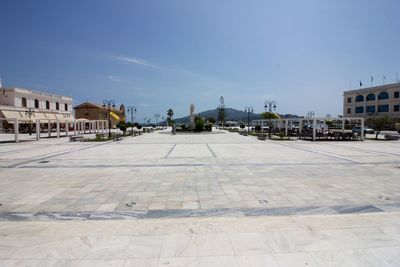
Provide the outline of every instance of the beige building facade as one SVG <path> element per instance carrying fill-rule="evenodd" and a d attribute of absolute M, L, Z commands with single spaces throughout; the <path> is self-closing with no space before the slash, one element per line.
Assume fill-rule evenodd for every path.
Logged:
<path fill-rule="evenodd" d="M 61 122 L 70 121 L 70 122 L 74 120 L 72 104 L 73 100 L 72 97 L 59 95 L 43 92 L 39 92 L 21 88 L 8 88 L 0 87 L 0 116 L 2 127 L 4 123 L 13 123 L 15 119 L 23 123 L 26 122 L 35 122 L 39 119 L 41 123 L 47 123 L 47 121 L 57 121 Z"/>
<path fill-rule="evenodd" d="M 372 87 L 361 89 L 344 91 L 343 98 L 343 117 L 362 117 L 365 119 L 371 118 L 375 116 L 382 116 L 386 115 L 392 118 L 400 118 L 400 82 L 396 83 Z"/>
<path fill-rule="evenodd" d="M 103 105 L 95 103 L 87 102 L 78 105 L 74 107 L 76 119 L 99 120 L 108 120 L 109 116 L 110 116 L 112 129 L 115 128 L 118 123 L 126 119 L 125 113 L 125 109 L 124 105 L 120 105 L 120 108 L 112 107 L 108 111 L 108 107 L 104 107 Z M 110 115 L 109 112 L 110 111 Z"/>

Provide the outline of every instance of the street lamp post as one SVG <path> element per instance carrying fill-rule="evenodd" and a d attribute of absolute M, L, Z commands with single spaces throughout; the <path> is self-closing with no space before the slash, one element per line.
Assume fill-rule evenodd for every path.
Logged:
<path fill-rule="evenodd" d="M 130 113 L 131 117 L 131 124 L 132 136 L 133 134 L 133 127 L 134 117 L 134 113 L 138 112 L 137 111 L 137 108 L 134 106 L 129 106 L 127 107 L 128 109 L 128 113 Z"/>
<path fill-rule="evenodd" d="M 307 118 L 313 118 L 315 114 L 315 112 L 313 111 L 309 111 L 307 115 Z"/>
<path fill-rule="evenodd" d="M 220 103 L 217 109 L 218 111 L 218 119 L 220 120 L 220 124 L 222 128 L 224 126 L 225 114 L 225 105 L 224 98 L 222 95 L 219 100 L 220 102 Z"/>
<path fill-rule="evenodd" d="M 155 119 L 156 117 L 156 124 L 158 127 L 158 121 L 160 117 L 160 114 L 156 113 L 157 114 L 154 114 Z"/>
<path fill-rule="evenodd" d="M 250 117 L 252 112 L 253 114 L 253 107 L 249 106 L 244 108 L 246 109 L 244 110 L 247 114 L 248 118 L 247 117 L 248 121 L 248 133 L 250 133 Z"/>
<path fill-rule="evenodd" d="M 26 114 L 29 118 L 29 135 L 32 135 L 32 122 L 31 118 L 33 114 L 34 116 L 35 111 L 32 108 L 28 108 L 25 112 L 25 116 Z"/>
<path fill-rule="evenodd" d="M 114 110 L 115 106 L 115 101 L 113 100 L 104 100 L 103 102 L 103 106 L 104 108 L 108 107 L 107 108 L 108 117 L 109 139 L 111 139 L 111 109 L 112 107 Z"/>
<path fill-rule="evenodd" d="M 275 109 L 276 111 L 276 101 L 272 100 L 266 100 L 264 103 L 264 108 L 267 113 L 268 110 L 269 114 L 269 121 L 268 134 L 270 140 L 271 138 L 271 130 L 272 126 L 271 122 L 272 118 L 272 113 Z"/>

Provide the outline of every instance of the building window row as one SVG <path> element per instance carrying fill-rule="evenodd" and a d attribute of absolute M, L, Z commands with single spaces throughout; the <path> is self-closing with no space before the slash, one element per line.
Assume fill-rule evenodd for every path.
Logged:
<path fill-rule="evenodd" d="M 389 93 L 386 92 L 382 92 L 377 95 L 378 100 L 382 100 L 389 99 Z M 372 93 L 371 93 L 367 95 L 365 99 L 367 101 L 375 101 L 376 99 L 376 95 Z M 357 95 L 355 98 L 355 102 L 364 102 L 364 96 L 362 95 Z M 400 92 L 398 91 L 397 91 L 393 93 L 393 98 L 400 98 Z M 352 103 L 352 98 L 350 97 L 347 98 L 347 103 Z"/>
<path fill-rule="evenodd" d="M 388 112 L 389 112 L 389 105 L 385 104 L 387 105 L 378 105 L 378 107 L 377 112 L 383 113 Z M 376 107 L 374 106 L 366 106 L 366 113 L 375 113 L 376 111 Z M 355 112 L 356 114 L 360 114 L 364 113 L 364 107 L 362 106 L 358 106 L 360 107 L 355 107 Z M 397 104 L 393 106 L 393 111 L 395 112 L 399 112 L 400 110 L 400 105 Z M 347 108 L 347 114 L 351 114 L 352 112 L 352 108 Z"/>
<path fill-rule="evenodd" d="M 27 99 L 24 97 L 22 97 L 22 107 L 26 108 L 27 106 Z M 34 108 L 39 109 L 39 101 L 40 100 L 36 99 L 34 101 Z M 50 102 L 48 101 L 46 101 L 46 109 L 49 110 L 50 108 Z M 56 102 L 56 110 L 60 110 L 60 106 L 59 102 Z M 68 105 L 66 102 L 64 105 L 64 110 L 67 111 L 68 111 Z"/>

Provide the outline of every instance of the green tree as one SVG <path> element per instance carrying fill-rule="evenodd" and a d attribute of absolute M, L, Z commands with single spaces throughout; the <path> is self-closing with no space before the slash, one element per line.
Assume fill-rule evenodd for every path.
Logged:
<path fill-rule="evenodd" d="M 198 131 L 202 131 L 204 128 L 205 122 L 203 118 L 201 117 L 195 117 L 195 130 Z"/>
<path fill-rule="evenodd" d="M 280 119 L 280 117 L 277 113 L 269 112 L 263 112 L 262 114 L 261 112 L 261 117 L 264 119 Z"/>
<path fill-rule="evenodd" d="M 126 123 L 124 121 L 120 121 L 122 122 L 119 122 L 117 126 L 123 133 L 124 136 L 127 128 L 127 127 Z"/>
<path fill-rule="evenodd" d="M 386 115 L 384 116 L 382 116 L 371 118 L 367 120 L 367 124 L 372 126 L 376 132 L 375 140 L 376 139 L 377 141 L 379 133 L 383 130 L 388 129 L 390 129 L 391 125 L 391 119 Z"/>
<path fill-rule="evenodd" d="M 220 102 L 220 103 L 217 109 L 217 113 L 218 121 L 220 121 L 221 126 L 224 126 L 224 124 L 226 116 L 226 112 L 225 107 L 224 98 L 222 95 L 219 100 Z"/>
<path fill-rule="evenodd" d="M 268 135 L 271 140 L 272 125 L 271 120 L 274 119 L 280 119 L 280 116 L 278 114 L 271 112 L 264 112 L 260 114 L 263 119 L 269 120 L 268 127 L 269 125 L 268 130 Z"/>

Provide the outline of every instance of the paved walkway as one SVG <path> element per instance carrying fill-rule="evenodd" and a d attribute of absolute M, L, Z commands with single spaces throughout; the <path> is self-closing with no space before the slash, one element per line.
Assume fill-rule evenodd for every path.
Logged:
<path fill-rule="evenodd" d="M 67 143 L 66 138 L 0 145 L 0 261 L 0 266 L 41 266 L 47 264 L 51 266 L 102 265 L 123 266 L 270 266 L 323 266 L 362 266 L 399 266 L 400 248 L 400 142 L 371 141 L 349 142 L 261 141 L 231 133 L 186 135 L 172 135 L 153 133 L 116 142 L 100 143 Z"/>

